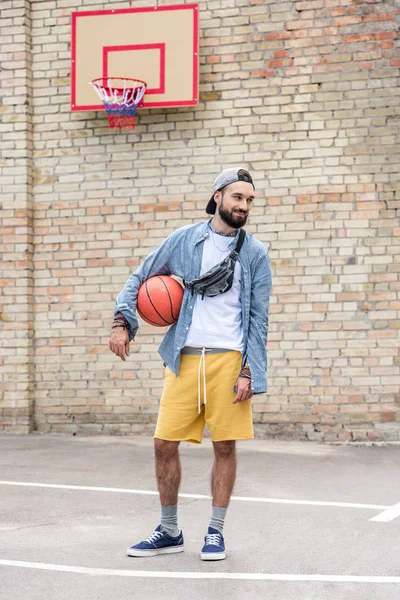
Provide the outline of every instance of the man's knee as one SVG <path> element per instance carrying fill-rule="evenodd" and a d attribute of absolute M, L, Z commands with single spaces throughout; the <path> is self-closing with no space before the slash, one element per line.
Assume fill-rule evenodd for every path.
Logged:
<path fill-rule="evenodd" d="M 157 459 L 168 459 L 172 457 L 177 454 L 180 441 L 171 441 L 154 438 L 154 446 L 155 454 Z"/>
<path fill-rule="evenodd" d="M 215 455 L 218 458 L 228 458 L 235 455 L 236 445 L 236 441 L 232 440 L 227 441 L 213 442 Z"/>

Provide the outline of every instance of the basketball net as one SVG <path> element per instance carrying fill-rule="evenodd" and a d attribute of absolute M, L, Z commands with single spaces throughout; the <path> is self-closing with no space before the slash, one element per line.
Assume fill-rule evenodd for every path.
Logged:
<path fill-rule="evenodd" d="M 138 106 L 142 100 L 146 90 L 146 83 L 140 80 L 128 78 L 122 78 L 111 77 L 107 78 L 98 78 L 88 83 L 90 83 L 100 98 L 107 112 L 109 127 L 118 129 L 125 128 L 134 129 L 134 117 Z"/>

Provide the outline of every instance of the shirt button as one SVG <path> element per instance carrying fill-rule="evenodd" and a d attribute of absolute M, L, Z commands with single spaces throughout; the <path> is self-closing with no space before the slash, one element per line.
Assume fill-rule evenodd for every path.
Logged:
<path fill-rule="evenodd" d="M 178 351 L 180 348 L 181 347 L 177 347 Z"/>
<path fill-rule="evenodd" d="M 190 327 L 186 327 L 186 330 L 190 329 L 188 328 Z"/>
<path fill-rule="evenodd" d="M 190 309 L 194 308 L 192 307 L 194 306 L 190 306 Z"/>

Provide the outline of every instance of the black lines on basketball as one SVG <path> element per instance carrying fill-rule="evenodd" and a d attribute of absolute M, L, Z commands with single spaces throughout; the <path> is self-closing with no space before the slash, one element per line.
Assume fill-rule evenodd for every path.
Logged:
<path fill-rule="evenodd" d="M 139 309 L 137 309 L 138 312 L 141 318 L 147 322 L 149 324 L 156 326 L 160 326 L 160 324 L 156 322 L 151 320 L 147 317 L 146 317 L 141 313 Z"/>
<path fill-rule="evenodd" d="M 148 280 L 146 280 L 145 284 L 145 288 L 148 299 L 150 303 L 154 310 L 160 318 L 166 325 L 170 325 L 170 324 L 159 312 L 155 306 L 150 296 L 150 294 L 148 288 Z"/>
<path fill-rule="evenodd" d="M 162 283 L 162 284 L 164 287 L 168 296 L 169 303 L 170 307 L 171 319 L 173 321 L 177 321 L 177 317 L 174 316 L 173 311 L 172 301 L 171 297 L 170 292 L 163 278 L 158 276 L 158 278 Z"/>

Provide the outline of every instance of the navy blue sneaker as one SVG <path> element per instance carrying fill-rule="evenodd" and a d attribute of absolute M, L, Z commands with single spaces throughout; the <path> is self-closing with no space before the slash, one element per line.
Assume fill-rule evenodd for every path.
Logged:
<path fill-rule="evenodd" d="M 209 526 L 208 532 L 204 539 L 205 543 L 202 549 L 201 554 L 201 560 L 221 560 L 226 558 L 224 539 L 222 533 L 215 529 Z"/>
<path fill-rule="evenodd" d="M 184 549 L 184 542 L 182 530 L 177 537 L 173 537 L 161 530 L 161 525 L 159 525 L 151 535 L 145 540 L 127 549 L 127 556 L 137 557 L 146 556 L 153 556 L 163 554 L 182 552 Z"/>

